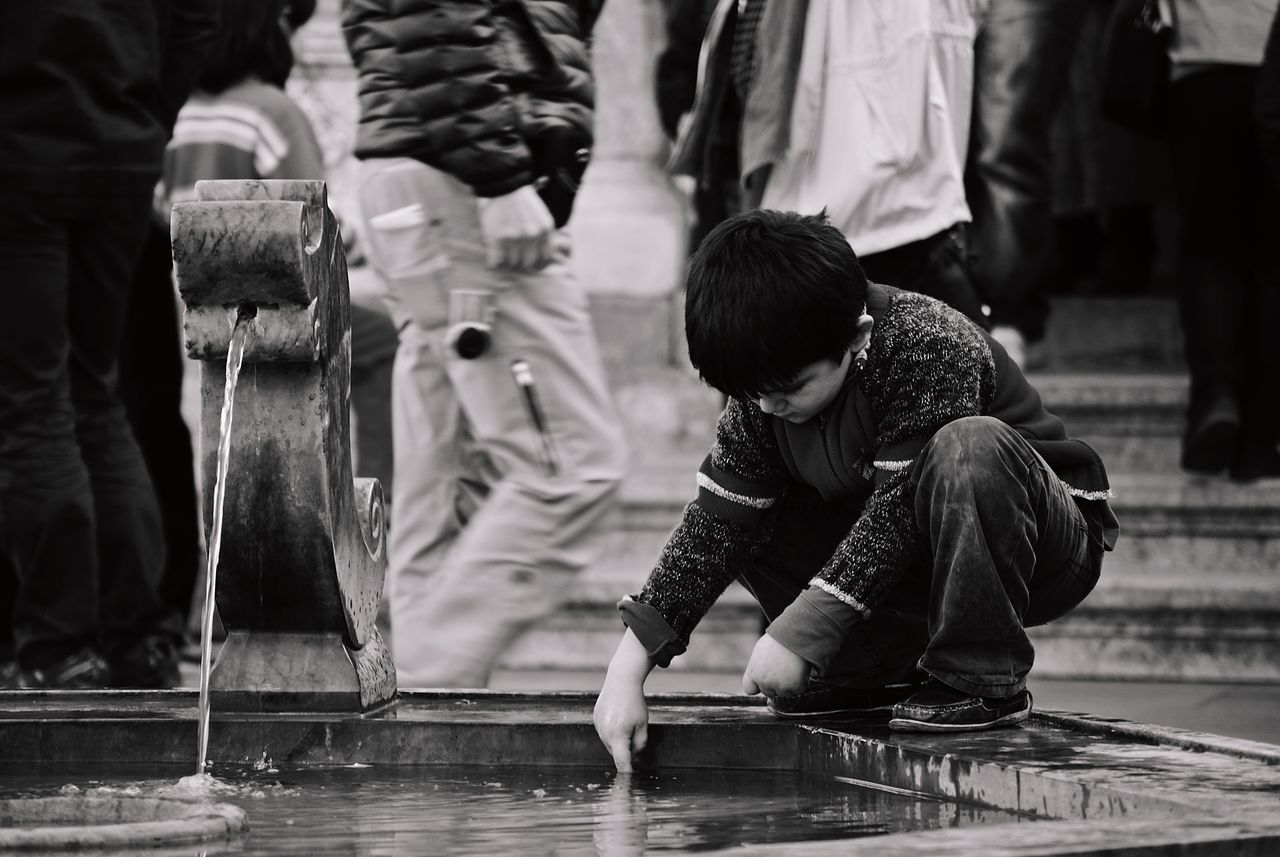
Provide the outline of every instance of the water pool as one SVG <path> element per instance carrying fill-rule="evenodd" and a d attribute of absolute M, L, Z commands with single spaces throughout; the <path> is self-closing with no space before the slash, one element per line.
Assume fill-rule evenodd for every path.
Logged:
<path fill-rule="evenodd" d="M 260 769 L 216 766 L 212 799 L 241 806 L 248 817 L 250 831 L 234 843 L 192 846 L 165 853 L 182 854 L 411 856 L 426 855 L 550 855 L 604 857 L 701 852 L 738 846 L 849 839 L 891 833 L 1019 821 L 1018 814 L 887 792 L 816 775 L 787 771 L 669 770 L 617 778 L 608 767 L 450 766 L 369 766 L 274 768 L 264 764 Z M 172 766 L 35 765 L 22 772 L 0 774 L 0 798 L 41 797 L 60 793 L 172 795 L 184 770 Z"/>

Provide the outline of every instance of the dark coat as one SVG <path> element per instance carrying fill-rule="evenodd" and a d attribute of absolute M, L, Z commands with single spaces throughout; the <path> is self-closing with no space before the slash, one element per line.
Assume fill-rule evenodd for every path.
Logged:
<path fill-rule="evenodd" d="M 509 193 L 554 170 L 544 163 L 582 152 L 582 169 L 592 140 L 593 89 L 588 42 L 591 28 L 602 3 L 565 0 L 345 0 L 344 33 L 359 74 L 361 117 L 355 151 L 358 158 L 410 157 L 448 173 L 472 187 L 478 195 L 492 197 Z"/>
<path fill-rule="evenodd" d="M 163 150 L 179 109 L 195 80 L 217 21 L 215 0 L 5 0 L 0 3 L 0 181 L 7 191 L 90 191 L 99 183 L 110 189 L 151 189 L 160 174 Z"/>

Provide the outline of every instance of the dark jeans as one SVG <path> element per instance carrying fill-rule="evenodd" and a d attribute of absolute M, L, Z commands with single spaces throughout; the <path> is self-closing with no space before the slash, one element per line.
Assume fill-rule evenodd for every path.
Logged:
<path fill-rule="evenodd" d="M 1170 144 L 1173 157 L 1180 226 L 1179 302 L 1191 388 L 1191 421 L 1197 420 L 1223 394 L 1234 398 L 1240 408 L 1242 433 L 1270 446 L 1280 440 L 1280 349 L 1276 342 L 1276 329 L 1280 322 L 1280 193 L 1265 167 L 1252 116 L 1257 68 L 1225 66 L 1187 76 L 1173 85 L 1170 96 Z"/>
<path fill-rule="evenodd" d="M 119 359 L 119 391 L 157 496 L 162 518 L 166 559 L 159 590 L 162 602 L 177 611 L 185 621 L 192 604 L 193 593 L 201 570 L 200 519 L 191 434 L 181 412 L 185 356 L 178 300 L 173 285 L 169 230 L 152 222 L 135 272 Z"/>
<path fill-rule="evenodd" d="M 859 257 L 859 261 L 868 278 L 872 281 L 937 298 L 963 313 L 985 329 L 990 327 L 970 266 L 962 227 L 955 227 L 950 230 L 892 249 Z"/>
<path fill-rule="evenodd" d="M 1079 0 L 992 0 L 976 39 L 974 93 L 966 190 L 973 217 L 969 235 L 976 275 L 991 308 L 992 324 L 1016 326 L 1028 340 L 1037 341 L 1044 335 L 1049 310 L 1045 289 L 1053 244 L 1051 128 L 1066 87 L 1075 47 L 1089 5 Z"/>
<path fill-rule="evenodd" d="M 176 617 L 157 600 L 156 587 L 165 556 L 155 494 L 115 389 L 117 356 L 132 273 L 148 224 L 150 195 L 89 186 L 74 196 L 0 194 L 0 544 L 19 580 L 13 621 L 18 660 L 26 668 L 44 667 L 86 645 L 101 644 L 109 656 L 151 632 L 177 632 Z"/>
<path fill-rule="evenodd" d="M 882 603 L 848 635 L 824 680 L 862 687 L 881 685 L 905 678 L 918 667 L 965 692 L 1002 698 L 1021 691 L 1035 655 L 1024 628 L 1053 621 L 1078 605 L 1097 583 L 1103 549 L 1100 540 L 1090 535 L 1086 518 L 1063 484 L 1019 434 L 993 417 L 970 417 L 945 425 L 924 449 L 912 473 L 916 523 L 930 544 L 931 566 L 905 569 Z M 823 504 L 816 494 L 804 488 L 782 508 L 767 555 L 741 577 L 772 620 L 807 586 L 857 517 L 854 510 Z"/>

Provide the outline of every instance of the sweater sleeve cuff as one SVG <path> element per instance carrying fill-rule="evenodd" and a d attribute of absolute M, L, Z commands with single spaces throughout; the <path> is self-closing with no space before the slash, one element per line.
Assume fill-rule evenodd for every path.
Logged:
<path fill-rule="evenodd" d="M 628 596 L 616 604 L 624 623 L 642 644 L 651 660 L 658 666 L 666 668 L 674 657 L 684 653 L 688 648 L 657 610 L 650 605 L 636 600 L 632 596 Z"/>
<path fill-rule="evenodd" d="M 873 458 L 873 463 L 875 470 L 875 487 L 879 487 L 897 472 L 910 468 L 931 438 L 927 436 L 917 436 L 901 442 L 884 446 L 877 450 Z"/>
<path fill-rule="evenodd" d="M 817 670 L 825 672 L 843 643 L 848 631 L 863 616 L 856 609 L 818 588 L 810 587 L 800 594 L 767 628 L 766 632 L 778 642 L 808 662 Z"/>

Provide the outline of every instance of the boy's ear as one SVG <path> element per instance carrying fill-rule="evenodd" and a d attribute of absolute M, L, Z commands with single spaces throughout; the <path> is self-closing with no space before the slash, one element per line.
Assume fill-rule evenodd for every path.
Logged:
<path fill-rule="evenodd" d="M 856 330 L 855 337 L 849 349 L 855 353 L 866 348 L 869 342 L 874 324 L 874 319 L 868 314 L 864 313 L 858 319 L 855 330 Z"/>

